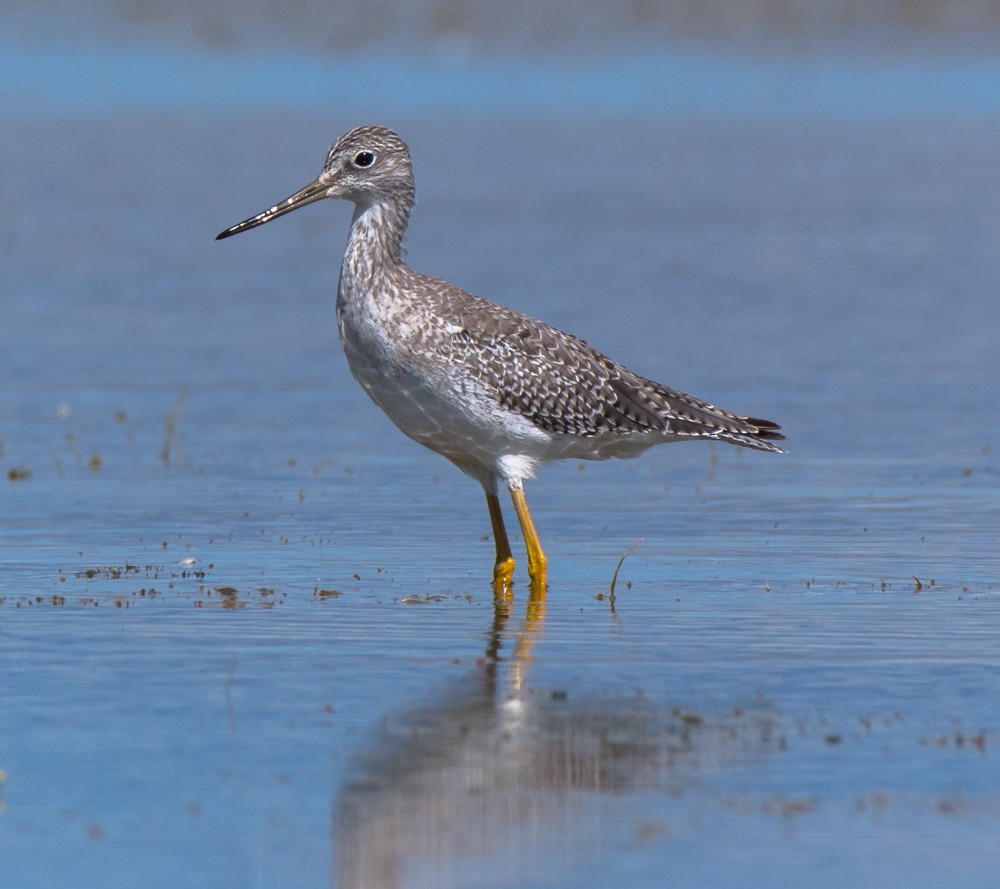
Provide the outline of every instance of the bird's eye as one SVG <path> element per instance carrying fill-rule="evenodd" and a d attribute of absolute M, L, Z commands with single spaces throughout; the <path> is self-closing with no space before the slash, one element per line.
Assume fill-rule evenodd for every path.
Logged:
<path fill-rule="evenodd" d="M 376 155 L 370 151 L 364 150 L 358 152 L 354 157 L 353 162 L 356 167 L 365 168 L 372 166 L 376 159 Z"/>

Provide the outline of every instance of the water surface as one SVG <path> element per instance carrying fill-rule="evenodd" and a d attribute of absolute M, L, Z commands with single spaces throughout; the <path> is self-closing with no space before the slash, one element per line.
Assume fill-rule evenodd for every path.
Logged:
<path fill-rule="evenodd" d="M 125 80 L 152 70 L 149 107 L 133 82 L 99 101 L 52 96 L 7 106 L 0 145 L 0 852 L 10 886 L 994 886 L 1000 872 L 997 118 L 988 101 L 972 107 L 919 97 L 884 106 L 720 101 L 711 77 L 696 82 L 691 103 L 657 107 L 602 98 L 562 106 L 566 68 L 535 95 L 522 87 L 494 105 L 493 74 L 472 67 L 462 92 L 320 101 L 324 78 L 301 77 L 303 101 L 253 91 L 201 101 L 130 56 Z M 551 563 L 547 607 L 527 601 L 523 570 L 511 610 L 495 609 L 488 585 L 492 546 L 480 491 L 446 463 L 402 438 L 352 383 L 337 344 L 331 301 L 351 208 L 318 206 L 223 244 L 211 238 L 225 227 L 298 188 L 316 174 L 328 141 L 381 113 L 412 144 L 419 195 L 408 258 L 417 267 L 559 324 L 637 370 L 732 408 L 782 421 L 790 452 L 781 457 L 701 444 L 658 449 L 633 462 L 548 467 L 527 491 Z M 795 93 L 795 73 L 764 65 L 763 81 Z M 195 82 L 232 62 L 224 56 L 184 74 Z M 978 76 L 958 57 L 954 77 Z"/>

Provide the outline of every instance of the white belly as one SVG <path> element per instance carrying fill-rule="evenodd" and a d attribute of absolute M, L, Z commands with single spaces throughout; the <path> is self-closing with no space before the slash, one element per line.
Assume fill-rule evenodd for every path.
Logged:
<path fill-rule="evenodd" d="M 537 427 L 526 418 L 501 408 L 494 393 L 473 378 L 462 375 L 459 368 L 441 368 L 422 362 L 414 366 L 411 350 L 395 350 L 392 343 L 372 342 L 370 336 L 359 337 L 350 325 L 341 322 L 342 343 L 351 372 L 370 397 L 406 435 L 479 477 L 478 467 L 504 476 L 502 459 L 511 455 L 523 455 L 535 462 L 543 460 L 553 437 Z"/>

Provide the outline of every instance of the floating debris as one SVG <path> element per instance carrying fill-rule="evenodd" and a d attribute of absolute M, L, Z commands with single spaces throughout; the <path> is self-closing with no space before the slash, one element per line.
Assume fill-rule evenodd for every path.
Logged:
<path fill-rule="evenodd" d="M 621 557 L 617 564 L 612 577 L 610 585 L 610 600 L 612 608 L 614 608 L 615 592 L 617 579 L 621 568 L 627 557 L 644 541 L 645 537 L 640 537 L 632 545 Z"/>

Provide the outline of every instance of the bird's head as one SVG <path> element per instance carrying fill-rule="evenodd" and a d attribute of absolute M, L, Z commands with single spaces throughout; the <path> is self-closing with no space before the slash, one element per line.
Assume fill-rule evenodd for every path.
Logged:
<path fill-rule="evenodd" d="M 353 129 L 336 140 L 329 150 L 322 171 L 313 182 L 266 210 L 219 233 L 216 240 L 226 238 L 270 221 L 303 206 L 325 198 L 336 198 L 350 201 L 361 208 L 385 201 L 398 201 L 412 205 L 414 191 L 412 167 L 407 146 L 394 131 L 375 125 L 367 125 Z"/>

